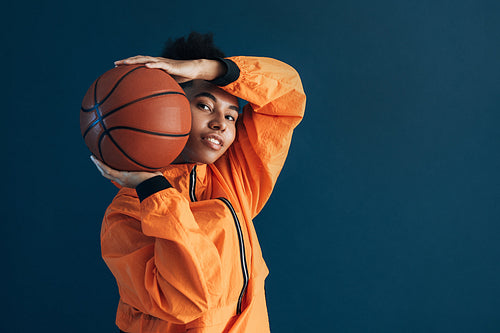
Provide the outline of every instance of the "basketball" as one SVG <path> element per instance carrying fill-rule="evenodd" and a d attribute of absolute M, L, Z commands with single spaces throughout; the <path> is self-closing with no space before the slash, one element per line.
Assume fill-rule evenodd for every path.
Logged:
<path fill-rule="evenodd" d="M 147 68 L 143 65 L 122 65 L 109 70 L 102 75 L 91 85 L 83 99 L 80 114 L 80 125 L 81 133 L 87 146 L 96 157 L 106 164 L 115 169 L 125 171 L 156 171 L 169 165 L 181 152 L 187 141 L 191 126 L 191 115 L 189 102 L 182 89 L 172 77 L 163 70 Z"/>

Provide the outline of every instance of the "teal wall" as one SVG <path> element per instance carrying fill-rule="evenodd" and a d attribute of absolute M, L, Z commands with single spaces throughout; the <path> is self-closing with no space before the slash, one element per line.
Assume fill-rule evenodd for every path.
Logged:
<path fill-rule="evenodd" d="M 1 140 L 3 153 L 2 248 L 4 255 L 1 332 L 115 332 L 114 319 L 118 295 L 114 280 L 100 257 L 99 236 L 102 214 L 116 191 L 93 167 L 79 131 L 79 106 L 84 93 L 96 77 L 114 65 L 112 61 L 137 54 L 158 55 L 166 38 L 184 35 L 194 30 L 215 32 L 216 42 L 229 55 L 273 56 L 292 65 L 300 72 L 308 98 L 306 117 L 296 131 L 290 155 L 272 197 L 255 222 L 270 273 L 266 284 L 272 332 L 455 332 L 500 332 L 500 179 L 499 128 L 500 116 L 500 2 L 495 0 L 375 1 L 277 1 L 219 2 L 127 1 L 47 2 L 30 0 L 4 5 L 2 24 L 2 97 L 3 103 Z"/>

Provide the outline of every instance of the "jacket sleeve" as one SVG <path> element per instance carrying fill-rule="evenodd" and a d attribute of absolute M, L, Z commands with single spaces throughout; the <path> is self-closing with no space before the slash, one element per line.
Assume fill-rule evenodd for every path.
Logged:
<path fill-rule="evenodd" d="M 189 207 L 189 202 L 174 188 L 164 189 L 149 196 L 140 202 L 133 190 L 124 188 L 120 191 L 106 211 L 101 232 L 101 246 L 103 258 L 115 277 L 119 288 L 121 300 L 142 312 L 173 323 L 187 323 L 199 317 L 219 300 L 222 292 L 221 279 L 221 266 L 219 254 L 215 246 L 199 228 Z"/>
<path fill-rule="evenodd" d="M 246 199 L 244 204 L 248 204 L 253 218 L 260 211 L 268 199 L 286 159 L 294 128 L 298 125 L 304 114 L 306 98 L 299 75 L 292 67 L 280 61 L 270 58 L 248 57 L 230 57 L 229 59 L 237 65 L 240 71 L 239 79 L 221 88 L 230 93 L 249 102 L 243 109 L 242 121 L 238 121 L 237 130 L 237 138 L 224 157 L 215 163 L 221 172 L 235 181 L 236 191 L 241 198 L 242 194 Z"/>

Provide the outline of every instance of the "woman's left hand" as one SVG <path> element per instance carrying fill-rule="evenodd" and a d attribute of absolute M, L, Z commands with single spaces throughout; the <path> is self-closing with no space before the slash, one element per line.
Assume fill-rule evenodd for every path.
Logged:
<path fill-rule="evenodd" d="M 139 184 L 148 179 L 163 174 L 160 172 L 152 172 L 130 171 L 121 171 L 113 169 L 102 162 L 92 155 L 90 158 L 96 166 L 102 176 L 117 183 L 123 187 L 136 188 Z"/>

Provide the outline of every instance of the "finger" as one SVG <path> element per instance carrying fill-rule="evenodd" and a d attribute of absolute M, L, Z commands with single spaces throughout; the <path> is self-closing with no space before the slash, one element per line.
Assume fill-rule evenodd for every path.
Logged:
<path fill-rule="evenodd" d="M 116 61 L 115 64 L 116 65 L 127 64 L 127 65 L 132 64 L 139 64 L 151 62 L 156 62 L 160 61 L 160 60 L 154 57 L 149 56 L 145 56 L 139 55 L 140 56 L 136 56 L 120 60 Z"/>
<path fill-rule="evenodd" d="M 169 63 L 156 61 L 157 62 L 146 62 L 145 65 L 148 68 L 156 68 L 164 70 L 168 72 L 172 70 L 172 66 Z"/>
<path fill-rule="evenodd" d="M 100 161 L 98 161 L 96 157 L 93 155 L 91 155 L 90 158 L 91 160 L 98 169 L 100 171 L 103 169 L 100 166 Z"/>
<path fill-rule="evenodd" d="M 144 65 L 148 68 L 153 69 L 159 69 L 163 70 L 169 74 L 176 82 L 181 83 L 186 82 L 192 80 L 192 78 L 189 78 L 181 75 L 183 74 L 179 72 L 179 71 L 175 65 L 167 62 L 162 61 L 160 62 L 147 63 Z"/>
<path fill-rule="evenodd" d="M 137 56 L 130 57 L 122 59 L 115 61 L 115 63 L 123 63 L 128 60 L 132 60 L 140 57 L 145 57 L 141 55 L 137 55 Z"/>
<path fill-rule="evenodd" d="M 103 176 L 108 179 L 116 181 L 119 171 L 113 169 L 106 165 L 102 162 L 92 155 L 91 159 L 94 163 L 101 174 Z"/>
<path fill-rule="evenodd" d="M 91 154 L 90 158 L 98 170 L 101 174 L 101 175 L 105 176 L 106 174 L 106 173 L 102 166 L 103 164 L 96 158 L 92 155 Z"/>

